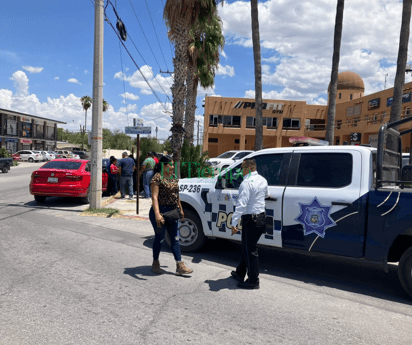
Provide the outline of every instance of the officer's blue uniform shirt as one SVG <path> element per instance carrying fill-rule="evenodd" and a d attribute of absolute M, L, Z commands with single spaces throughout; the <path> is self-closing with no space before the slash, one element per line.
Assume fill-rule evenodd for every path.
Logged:
<path fill-rule="evenodd" d="M 246 175 L 239 188 L 239 197 L 237 202 L 235 211 L 232 217 L 232 225 L 237 226 L 242 215 L 247 215 L 259 214 L 265 211 L 265 198 L 269 197 L 268 190 L 268 184 L 266 179 L 260 175 L 255 171 Z"/>

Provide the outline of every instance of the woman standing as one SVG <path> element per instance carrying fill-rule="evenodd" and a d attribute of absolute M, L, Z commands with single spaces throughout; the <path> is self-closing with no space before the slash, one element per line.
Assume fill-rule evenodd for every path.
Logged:
<path fill-rule="evenodd" d="M 153 258 L 152 271 L 157 274 L 161 274 L 165 272 L 160 268 L 159 257 L 161 246 L 165 236 L 166 229 L 170 237 L 172 252 L 176 261 L 176 275 L 192 274 L 193 270 L 188 268 L 181 260 L 181 253 L 179 239 L 177 234 L 178 230 L 178 219 L 166 221 L 163 216 L 166 212 L 176 209 L 180 212 L 180 217 L 183 218 L 184 216 L 183 210 L 180 202 L 178 181 L 173 174 L 174 166 L 172 159 L 164 155 L 160 160 L 159 164 L 155 166 L 155 174 L 151 180 L 152 202 L 152 207 L 149 213 L 149 217 L 155 232 L 155 239 L 153 245 Z"/>
<path fill-rule="evenodd" d="M 117 184 L 117 175 L 119 171 L 117 165 L 117 160 L 115 157 L 111 156 L 110 161 L 110 165 L 109 170 L 110 174 L 109 174 L 111 190 L 110 188 L 110 195 L 115 195 L 118 193 Z"/>

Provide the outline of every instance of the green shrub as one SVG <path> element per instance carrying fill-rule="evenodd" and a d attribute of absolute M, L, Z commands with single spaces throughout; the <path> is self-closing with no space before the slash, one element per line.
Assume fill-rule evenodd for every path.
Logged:
<path fill-rule="evenodd" d="M 210 175 L 213 176 L 213 174 L 210 174 L 208 167 L 206 164 L 206 159 L 208 152 L 202 152 L 202 145 L 194 146 L 190 146 L 186 139 L 182 145 L 181 154 L 181 178 L 194 177 L 206 177 Z M 189 165 L 191 170 L 189 175 Z"/>
<path fill-rule="evenodd" d="M 9 158 L 11 157 L 7 149 L 2 147 L 1 149 L 0 147 L 0 158 Z"/>

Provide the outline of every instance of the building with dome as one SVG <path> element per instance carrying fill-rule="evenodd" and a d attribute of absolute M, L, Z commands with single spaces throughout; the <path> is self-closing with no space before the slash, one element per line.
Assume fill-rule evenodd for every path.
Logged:
<path fill-rule="evenodd" d="M 379 127 L 389 120 L 390 110 L 392 102 L 393 88 L 387 89 L 365 96 L 365 87 L 362 78 L 356 73 L 349 71 L 344 71 L 338 74 L 335 126 L 335 144 L 369 144 L 376 147 Z M 209 151 L 209 157 L 215 157 L 229 150 L 253 150 L 255 141 L 255 100 L 244 98 L 214 97 L 205 97 L 205 106 L 203 144 L 203 151 Z M 263 99 L 263 146 L 267 148 L 292 146 L 289 139 L 293 137 L 310 137 L 318 139 L 324 139 L 326 133 L 327 105 L 309 105 L 305 101 L 275 100 Z M 404 85 L 403 103 L 401 117 L 411 116 L 411 104 L 412 82 Z M 412 142 L 412 135 L 404 135 L 403 140 L 403 150 L 408 153 Z M 411 124 L 406 124 L 404 129 L 411 128 Z"/>

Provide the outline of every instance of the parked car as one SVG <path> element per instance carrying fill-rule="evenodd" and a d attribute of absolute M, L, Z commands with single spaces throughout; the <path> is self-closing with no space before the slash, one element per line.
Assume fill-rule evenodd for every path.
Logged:
<path fill-rule="evenodd" d="M 90 153 L 85 151 L 81 151 L 75 150 L 74 149 L 73 154 L 76 154 L 80 156 L 80 159 L 89 159 L 90 157 Z"/>
<path fill-rule="evenodd" d="M 74 152 L 72 155 L 72 159 L 82 159 L 78 154 L 74 154 Z"/>
<path fill-rule="evenodd" d="M 0 171 L 1 169 L 2 173 L 7 173 L 10 169 L 12 165 L 13 167 L 13 158 L 0 158 Z"/>
<path fill-rule="evenodd" d="M 60 159 L 55 159 L 47 163 L 32 173 L 31 181 L 29 186 L 30 191 L 37 203 L 44 203 L 47 197 L 79 197 L 83 203 L 90 203 L 90 177 L 91 165 L 88 160 Z M 102 178 L 102 190 L 104 193 L 107 189 L 108 177 L 106 167 L 103 167 Z"/>
<path fill-rule="evenodd" d="M 45 159 L 45 161 L 49 161 L 55 159 L 55 154 L 48 151 L 41 151 L 42 154 Z"/>
<path fill-rule="evenodd" d="M 215 158 L 211 158 L 208 160 L 208 164 L 212 167 L 217 170 L 219 169 L 224 170 L 236 161 L 243 158 L 253 152 L 255 152 L 251 150 L 231 150 L 233 151 L 228 151 L 222 154 Z"/>
<path fill-rule="evenodd" d="M 46 156 L 43 152 L 44 151 L 40 151 L 36 150 L 37 151 L 32 151 L 36 154 L 40 154 L 42 156 L 42 160 L 43 162 L 47 161 L 47 157 Z"/>
<path fill-rule="evenodd" d="M 71 151 L 65 150 L 57 150 L 56 153 L 56 158 L 73 158 L 73 153 Z"/>
<path fill-rule="evenodd" d="M 36 151 L 26 150 L 21 150 L 16 153 L 20 155 L 20 159 L 21 161 L 36 162 L 41 162 L 43 159 L 43 157 L 40 152 Z"/>

